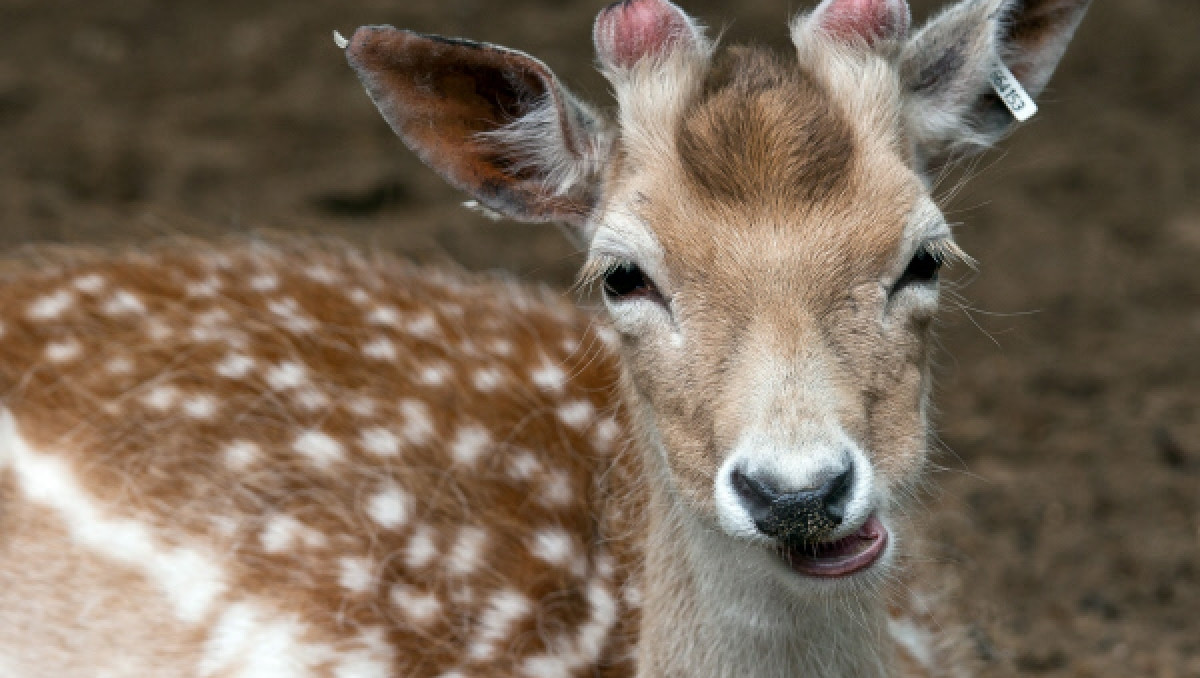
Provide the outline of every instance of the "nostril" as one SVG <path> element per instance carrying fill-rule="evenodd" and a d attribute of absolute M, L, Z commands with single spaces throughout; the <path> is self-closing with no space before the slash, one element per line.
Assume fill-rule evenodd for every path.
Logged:
<path fill-rule="evenodd" d="M 840 524 L 845 516 L 846 505 L 853 485 L 853 469 L 852 467 L 826 482 L 819 492 L 822 496 L 822 503 L 825 514 L 836 524 Z"/>
<path fill-rule="evenodd" d="M 779 494 L 762 481 L 747 475 L 739 470 L 733 470 L 731 478 L 734 489 L 755 521 L 759 521 L 765 518 L 779 499 Z"/>

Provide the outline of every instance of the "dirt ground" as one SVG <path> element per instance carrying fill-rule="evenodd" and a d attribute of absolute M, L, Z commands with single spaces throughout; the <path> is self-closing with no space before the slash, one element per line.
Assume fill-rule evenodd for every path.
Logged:
<path fill-rule="evenodd" d="M 963 585 L 953 604 L 967 622 L 987 675 L 1200 677 L 1200 199 L 1200 3 L 1187 0 L 1099 0 L 1043 101 L 1043 114 L 980 164 L 978 175 L 950 204 L 964 246 L 982 262 L 978 274 L 960 273 L 956 296 L 943 315 L 939 375 L 940 489 L 928 499 L 930 553 L 958 570 Z M 541 56 L 585 98 L 607 103 L 606 85 L 591 71 L 590 21 L 600 1 L 367 0 L 313 1 L 0 0 L 0 250 L 31 242 L 138 243 L 154 235 L 268 229 L 334 234 L 368 246 L 476 269 L 503 268 L 563 288 L 580 261 L 554 228 L 489 223 L 455 206 L 462 199 L 414 160 L 383 125 L 329 37 L 331 29 L 383 23 L 507 44 Z M 784 22 L 796 0 L 690 1 L 686 7 L 737 42 L 756 41 L 786 48 Z M 927 16 L 933 1 L 916 4 L 916 15 Z"/>

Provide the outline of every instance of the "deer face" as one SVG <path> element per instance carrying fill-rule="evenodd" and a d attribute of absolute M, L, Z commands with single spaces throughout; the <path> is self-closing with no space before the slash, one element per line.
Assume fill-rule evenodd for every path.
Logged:
<path fill-rule="evenodd" d="M 966 0 L 910 38 L 904 0 L 828 0 L 792 24 L 795 53 L 782 58 L 746 48 L 717 54 L 696 23 L 666 0 L 628 0 L 600 12 L 594 34 L 599 60 L 617 93 L 617 119 L 606 121 L 573 98 L 540 62 L 505 49 L 378 28 L 359 29 L 348 56 L 390 124 L 425 160 L 492 210 L 522 219 L 567 221 L 589 252 L 582 279 L 601 283 L 613 326 L 622 337 L 631 402 L 667 490 L 689 517 L 736 540 L 763 543 L 763 557 L 810 578 L 841 578 L 869 569 L 889 552 L 889 512 L 919 477 L 926 455 L 929 337 L 940 265 L 960 254 L 923 178 L 925 167 L 1000 137 L 1011 123 L 986 78 L 1003 53 L 1013 71 L 1035 92 L 1042 87 L 1087 4 L 1086 0 Z"/>

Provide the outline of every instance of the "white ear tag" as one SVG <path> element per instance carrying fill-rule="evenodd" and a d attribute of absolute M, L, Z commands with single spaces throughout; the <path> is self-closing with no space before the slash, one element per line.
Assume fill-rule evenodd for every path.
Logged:
<path fill-rule="evenodd" d="M 1036 103 L 1005 64 L 999 62 L 988 77 L 996 93 L 1019 122 L 1025 122 L 1034 116 L 1038 110 Z"/>
<path fill-rule="evenodd" d="M 337 47 L 344 49 L 349 45 L 349 41 L 341 35 L 339 31 L 335 30 L 333 32 L 333 39 Z"/>

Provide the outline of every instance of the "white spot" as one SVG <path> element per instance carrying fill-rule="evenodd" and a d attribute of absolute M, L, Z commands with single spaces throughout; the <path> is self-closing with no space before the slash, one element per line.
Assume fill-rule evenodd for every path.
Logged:
<path fill-rule="evenodd" d="M 608 451 L 611 447 L 613 443 L 621 432 L 621 427 L 615 418 L 611 417 L 606 417 L 596 424 L 593 435 L 593 445 L 597 450 L 604 451 Z"/>
<path fill-rule="evenodd" d="M 300 641 L 311 633 L 293 617 L 270 618 L 256 605 L 246 602 L 239 602 L 225 608 L 212 626 L 204 647 L 203 656 L 196 674 L 202 678 L 225 676 L 231 678 L 283 678 L 297 676 L 309 676 L 319 665 L 327 665 L 335 654 L 331 647 Z"/>
<path fill-rule="evenodd" d="M 111 316 L 130 315 L 142 315 L 146 313 L 146 308 L 140 299 L 130 291 L 121 289 L 115 292 L 102 309 L 104 313 Z"/>
<path fill-rule="evenodd" d="M 203 420 L 212 418 L 216 412 L 217 408 L 217 401 L 213 396 L 204 394 L 189 397 L 183 404 L 183 409 L 185 414 L 190 418 Z"/>
<path fill-rule="evenodd" d="M 578 431 L 584 429 L 591 421 L 595 412 L 595 408 L 590 401 L 580 400 L 568 403 L 559 407 L 557 413 L 560 420 L 569 427 Z"/>
<path fill-rule="evenodd" d="M 427 525 L 423 525 L 415 531 L 406 547 L 405 560 L 407 566 L 411 569 L 418 569 L 426 567 L 431 564 L 438 554 L 437 546 L 435 542 L 433 529 Z"/>
<path fill-rule="evenodd" d="M 533 382 L 541 389 L 547 391 L 556 392 L 560 391 L 564 388 L 566 380 L 566 375 L 561 367 L 545 360 L 542 365 L 533 371 L 531 375 Z"/>
<path fill-rule="evenodd" d="M 511 341 L 503 338 L 497 338 L 489 342 L 488 346 L 488 350 L 495 355 L 505 357 L 511 355 L 514 347 Z"/>
<path fill-rule="evenodd" d="M 111 359 L 106 364 L 105 368 L 107 372 L 113 375 L 127 375 L 134 371 L 134 364 L 130 358 L 124 356 L 120 356 Z"/>
<path fill-rule="evenodd" d="M 375 585 L 375 577 L 373 573 L 373 565 L 367 559 L 351 557 L 344 557 L 339 560 L 339 582 L 342 587 L 348 590 L 359 593 L 366 593 Z"/>
<path fill-rule="evenodd" d="M 552 565 L 565 566 L 572 560 L 574 553 L 574 547 L 572 537 L 563 529 L 555 527 L 540 530 L 535 534 L 530 549 L 532 555 Z"/>
<path fill-rule="evenodd" d="M 599 326 L 594 330 L 597 336 L 610 350 L 614 350 L 618 348 L 620 344 L 620 338 L 618 333 L 610 327 L 606 326 Z"/>
<path fill-rule="evenodd" d="M 276 275 L 269 273 L 264 273 L 254 276 L 250 281 L 250 285 L 253 290 L 260 292 L 267 292 L 276 290 L 279 285 L 279 280 Z"/>
<path fill-rule="evenodd" d="M 475 388 L 482 392 L 491 392 L 496 390 L 503 384 L 504 378 L 502 373 L 497 368 L 484 368 L 476 371 L 473 380 Z"/>
<path fill-rule="evenodd" d="M 311 280 L 318 283 L 328 285 L 336 283 L 339 279 L 337 273 L 323 264 L 317 264 L 306 269 L 305 276 Z"/>
<path fill-rule="evenodd" d="M 185 292 L 187 296 L 197 298 L 208 298 L 215 297 L 221 288 L 222 284 L 220 279 L 215 276 L 210 276 L 204 280 L 188 282 Z"/>
<path fill-rule="evenodd" d="M 364 418 L 369 418 L 375 415 L 378 405 L 377 401 L 367 396 L 355 396 L 346 402 L 346 406 L 349 411 L 357 416 Z"/>
<path fill-rule="evenodd" d="M 74 287 L 79 291 L 90 294 L 95 294 L 102 290 L 106 284 L 106 279 L 101 275 L 96 273 L 92 273 L 80 277 L 74 280 Z"/>
<path fill-rule="evenodd" d="M 369 324 L 400 328 L 400 318 L 399 313 L 395 308 L 388 306 L 382 306 L 372 309 L 367 316 L 367 321 Z"/>
<path fill-rule="evenodd" d="M 474 571 L 479 565 L 482 559 L 482 551 L 487 539 L 487 533 L 482 529 L 475 527 L 462 527 L 454 544 L 449 551 L 447 559 L 447 568 L 450 573 L 456 575 L 467 575 Z"/>
<path fill-rule="evenodd" d="M 423 384 L 431 386 L 439 386 L 445 383 L 453 372 L 449 365 L 443 362 L 434 364 L 425 366 L 419 372 L 419 381 Z"/>
<path fill-rule="evenodd" d="M 639 587 L 633 584 L 628 584 L 623 587 L 622 594 L 622 598 L 629 607 L 634 608 L 639 608 L 642 606 L 643 598 L 641 590 Z"/>
<path fill-rule="evenodd" d="M 491 436 L 487 430 L 477 425 L 469 424 L 460 427 L 450 446 L 451 454 L 456 462 L 463 465 L 473 465 L 486 450 L 491 443 Z"/>
<path fill-rule="evenodd" d="M 313 332 L 317 325 L 314 320 L 305 315 L 298 302 L 290 297 L 280 299 L 270 300 L 267 304 L 268 311 L 279 318 L 283 326 L 291 332 L 297 334 L 305 334 Z"/>
<path fill-rule="evenodd" d="M 397 486 L 391 485 L 373 496 L 369 501 L 367 510 L 372 519 L 381 526 L 387 529 L 394 529 L 407 522 L 411 513 L 413 501 L 411 497 Z"/>
<path fill-rule="evenodd" d="M 525 660 L 522 667 L 522 673 L 529 678 L 570 678 L 574 675 L 571 666 L 565 658 L 546 655 L 539 655 Z"/>
<path fill-rule="evenodd" d="M 395 361 L 397 354 L 396 347 L 392 341 L 384 336 L 373 340 L 363 346 L 362 350 L 365 356 L 373 359 L 387 361 Z"/>
<path fill-rule="evenodd" d="M 292 550 L 298 544 L 314 549 L 324 547 L 327 543 L 324 535 L 312 528 L 287 515 L 277 514 L 269 519 L 260 536 L 261 542 L 265 551 L 272 554 L 279 554 Z"/>
<path fill-rule="evenodd" d="M 74 360 L 82 353 L 82 346 L 76 339 L 67 339 L 62 341 L 52 342 L 46 345 L 45 350 L 45 356 L 49 361 L 57 363 L 62 363 Z"/>
<path fill-rule="evenodd" d="M 509 470 L 509 474 L 513 479 L 522 481 L 530 479 L 534 474 L 540 472 L 541 468 L 541 464 L 535 456 L 530 452 L 526 450 L 512 456 L 510 460 Z"/>
<path fill-rule="evenodd" d="M 309 384 L 307 367 L 301 363 L 293 362 L 284 362 L 270 368 L 266 376 L 267 383 L 273 390 L 280 391 L 298 388 Z"/>
<path fill-rule="evenodd" d="M 562 470 L 556 470 L 548 475 L 540 499 L 543 504 L 549 506 L 568 506 L 574 498 L 570 477 L 568 473 Z"/>
<path fill-rule="evenodd" d="M 371 302 L 371 296 L 361 287 L 355 287 L 347 295 L 349 300 L 358 305 L 365 305 Z"/>
<path fill-rule="evenodd" d="M 513 590 L 505 590 L 495 593 L 490 597 L 480 618 L 469 648 L 469 655 L 472 660 L 485 661 L 495 658 L 497 650 L 510 635 L 514 624 L 530 613 L 532 606 L 530 600 L 525 596 Z"/>
<path fill-rule="evenodd" d="M 158 411 L 164 411 L 173 407 L 178 399 L 180 395 L 179 389 L 173 386 L 167 385 L 161 385 L 152 389 L 143 396 L 141 400 L 145 406 Z"/>
<path fill-rule="evenodd" d="M 935 641 L 932 633 L 919 627 L 909 619 L 901 619 L 890 617 L 888 621 L 888 631 L 893 640 L 911 656 L 918 664 L 927 669 L 933 669 L 936 665 L 933 649 Z"/>
<path fill-rule="evenodd" d="M 405 441 L 413 445 L 424 445 L 432 439 L 434 434 L 434 427 L 431 413 L 427 405 L 423 402 L 410 399 L 406 399 L 400 402 L 400 412 L 404 420 L 404 426 L 401 434 Z"/>
<path fill-rule="evenodd" d="M 129 519 L 110 517 L 100 511 L 90 496 L 83 491 L 69 466 L 61 459 L 34 451 L 18 433 L 12 417 L 6 410 L 0 416 L 0 448 L 10 454 L 18 488 L 31 500 L 58 512 L 74 543 L 94 550 L 105 557 L 140 571 L 161 590 L 181 621 L 190 624 L 199 623 L 227 588 L 223 572 L 214 561 L 200 551 L 183 546 L 173 547 L 158 543 L 145 523 Z"/>
<path fill-rule="evenodd" d="M 408 585 L 396 585 L 391 591 L 391 597 L 392 603 L 403 611 L 409 620 L 417 624 L 425 624 L 435 620 L 439 615 L 442 606 L 436 595 L 426 592 L 420 592 Z"/>
<path fill-rule="evenodd" d="M 296 392 L 295 399 L 298 406 L 302 409 L 308 411 L 314 411 L 328 406 L 330 401 L 327 395 L 321 391 L 315 388 L 303 388 Z"/>
<path fill-rule="evenodd" d="M 257 460 L 261 453 L 261 449 L 256 443 L 244 440 L 236 440 L 226 445 L 222 452 L 227 466 L 234 470 L 245 470 Z"/>
<path fill-rule="evenodd" d="M 296 438 L 293 444 L 293 448 L 296 452 L 309 458 L 312 463 L 319 468 L 326 468 L 336 461 L 340 461 L 344 455 L 342 445 L 326 433 L 318 431 L 307 431 Z"/>
<path fill-rule="evenodd" d="M 256 367 L 256 361 L 248 356 L 240 353 L 230 353 L 216 366 L 216 370 L 219 375 L 228 379 L 239 379 L 243 378 L 252 370 Z"/>
<path fill-rule="evenodd" d="M 438 323 L 436 317 L 431 313 L 427 311 L 420 314 L 408 322 L 406 327 L 406 331 L 413 336 L 427 338 L 432 336 L 438 332 Z"/>
<path fill-rule="evenodd" d="M 400 439 L 389 430 L 381 427 L 367 428 L 360 432 L 360 445 L 367 451 L 377 456 L 384 457 L 393 457 L 399 455 L 400 445 Z"/>
<path fill-rule="evenodd" d="M 51 294 L 42 297 L 36 300 L 29 306 L 27 314 L 30 319 L 38 321 L 52 320 L 58 318 L 76 302 L 73 295 L 69 290 L 59 290 Z"/>
<path fill-rule="evenodd" d="M 335 30 L 333 32 L 333 39 L 337 47 L 341 49 L 346 49 L 349 44 L 349 40 L 342 36 L 339 31 Z"/>

